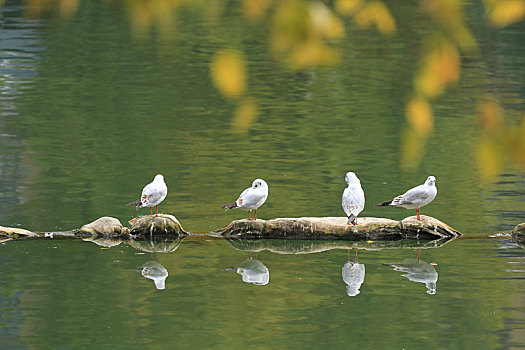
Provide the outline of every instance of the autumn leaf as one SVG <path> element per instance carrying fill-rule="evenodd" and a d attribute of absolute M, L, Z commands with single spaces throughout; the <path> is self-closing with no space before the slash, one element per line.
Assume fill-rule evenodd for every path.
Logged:
<path fill-rule="evenodd" d="M 256 99 L 249 97 L 244 99 L 243 99 L 237 107 L 232 122 L 232 127 L 235 132 L 243 133 L 247 132 L 256 121 L 259 107 Z"/>
<path fill-rule="evenodd" d="M 414 97 L 408 102 L 407 107 L 406 113 L 407 119 L 415 132 L 420 135 L 425 136 L 433 130 L 433 116 L 432 109 L 428 101 L 420 97 Z"/>
<path fill-rule="evenodd" d="M 525 14 L 525 0 L 501 0 L 495 2 L 489 14 L 489 17 L 492 24 L 499 27 L 503 27 L 520 21 L 524 18 Z"/>
<path fill-rule="evenodd" d="M 211 62 L 210 67 L 212 80 L 219 91 L 226 97 L 230 99 L 236 99 L 244 94 L 246 86 L 246 66 L 244 58 L 242 54 L 235 50 L 224 50 L 215 54 Z"/>

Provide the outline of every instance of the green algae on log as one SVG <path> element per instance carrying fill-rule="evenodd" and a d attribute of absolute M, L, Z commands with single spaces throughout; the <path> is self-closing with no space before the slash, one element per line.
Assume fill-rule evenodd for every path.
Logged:
<path fill-rule="evenodd" d="M 134 218 L 128 222 L 131 225 L 130 234 L 141 236 L 154 236 L 186 235 L 187 234 L 183 229 L 180 223 L 173 215 L 165 214 L 159 214 L 158 216 L 154 215 L 148 215 Z"/>
<path fill-rule="evenodd" d="M 366 240 L 392 240 L 409 239 L 432 240 L 446 238 L 451 239 L 462 235 L 458 231 L 437 219 L 422 215 L 423 221 L 418 221 L 415 216 L 408 217 L 400 221 L 383 218 L 366 217 L 358 218 L 358 226 L 347 225 L 347 217 L 313 217 L 291 218 L 279 218 L 268 220 L 236 220 L 216 232 L 224 237 L 235 238 L 260 239 L 262 238 L 289 239 L 347 240 L 361 241 Z"/>

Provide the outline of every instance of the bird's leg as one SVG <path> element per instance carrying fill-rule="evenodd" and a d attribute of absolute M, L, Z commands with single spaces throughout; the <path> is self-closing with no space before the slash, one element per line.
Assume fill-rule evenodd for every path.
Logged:
<path fill-rule="evenodd" d="M 257 209 L 255 209 L 254 220 L 257 220 Z"/>
<path fill-rule="evenodd" d="M 421 221 L 420 214 L 420 210 L 418 207 L 416 210 L 417 216 L 417 220 L 420 221 Z"/>
<path fill-rule="evenodd" d="M 150 207 L 150 215 L 152 215 L 152 207 Z"/>
<path fill-rule="evenodd" d="M 248 210 L 248 220 L 251 220 L 251 215 L 250 217 L 251 210 Z"/>
<path fill-rule="evenodd" d="M 158 204 L 156 207 L 156 216 L 158 216 Z"/>
<path fill-rule="evenodd" d="M 354 221 L 354 226 L 357 226 L 358 225 L 357 220 L 357 216 Z"/>

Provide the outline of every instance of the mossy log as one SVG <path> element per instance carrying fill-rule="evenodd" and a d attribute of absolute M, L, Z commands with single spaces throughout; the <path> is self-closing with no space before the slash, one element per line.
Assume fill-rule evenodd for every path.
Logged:
<path fill-rule="evenodd" d="M 216 232 L 224 237 L 231 238 L 262 239 L 298 239 L 367 241 L 412 239 L 423 240 L 451 239 L 462 235 L 456 230 L 434 218 L 427 216 L 420 216 L 424 221 L 418 221 L 414 215 L 398 221 L 383 218 L 363 217 L 358 218 L 358 226 L 348 225 L 346 217 L 313 217 L 291 218 L 279 218 L 268 220 L 236 220 Z"/>
<path fill-rule="evenodd" d="M 517 242 L 521 244 L 525 244 L 525 223 L 520 223 L 522 224 L 519 224 L 513 229 L 512 234 L 513 239 Z"/>
<path fill-rule="evenodd" d="M 180 223 L 173 215 L 165 214 L 159 214 L 158 216 L 152 215 L 137 217 L 129 221 L 130 226 L 131 224 L 130 234 L 144 237 L 159 236 L 178 236 L 188 234 L 183 229 Z"/>

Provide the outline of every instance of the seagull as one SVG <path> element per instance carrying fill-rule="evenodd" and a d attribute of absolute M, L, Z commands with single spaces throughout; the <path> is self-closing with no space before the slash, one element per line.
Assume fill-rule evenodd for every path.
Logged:
<path fill-rule="evenodd" d="M 392 200 L 381 203 L 376 204 L 376 206 L 393 206 L 402 207 L 408 209 L 416 209 L 417 216 L 417 220 L 423 221 L 420 217 L 420 208 L 428 204 L 433 201 L 437 194 L 437 187 L 435 186 L 436 178 L 433 176 L 429 176 L 424 184 L 418 186 L 411 189 L 407 191 L 403 194 L 396 197 Z"/>
<path fill-rule="evenodd" d="M 424 283 L 426 286 L 428 294 L 432 295 L 436 294 L 437 282 L 438 278 L 438 274 L 434 267 L 432 263 L 428 263 L 422 260 L 417 259 L 406 259 L 400 263 L 388 264 L 394 268 L 394 271 L 400 271 L 406 273 L 401 276 L 408 278 L 410 281 Z"/>
<path fill-rule="evenodd" d="M 147 261 L 141 268 L 141 275 L 152 280 L 153 280 L 157 289 L 161 290 L 165 289 L 165 281 L 169 274 L 166 268 L 162 265 L 157 262 L 153 261 Z"/>
<path fill-rule="evenodd" d="M 167 194 L 167 187 L 164 181 L 163 175 L 159 174 L 155 176 L 154 180 L 143 188 L 141 198 L 126 205 L 136 205 L 136 209 L 144 207 L 150 207 L 150 215 L 152 215 L 152 207 L 156 207 L 156 216 L 158 216 L 158 205 L 166 198 Z"/>
<path fill-rule="evenodd" d="M 347 292 L 348 296 L 357 296 L 360 292 L 360 288 L 364 281 L 365 275 L 365 265 L 360 263 L 351 261 L 347 261 L 344 265 L 342 269 L 342 278 L 347 286 Z"/>
<path fill-rule="evenodd" d="M 357 227 L 357 217 L 359 213 L 363 210 L 365 203 L 365 198 L 363 188 L 362 190 L 360 181 L 353 171 L 346 174 L 345 180 L 348 185 L 348 187 L 344 190 L 342 198 L 342 206 L 348 218 L 348 225 L 352 224 Z"/>
<path fill-rule="evenodd" d="M 250 216 L 251 210 L 255 210 L 254 220 L 256 220 L 257 213 L 257 209 L 263 204 L 264 204 L 268 196 L 268 185 L 263 179 L 257 179 L 253 181 L 252 187 L 246 189 L 241 193 L 239 197 L 235 202 L 221 206 L 221 208 L 228 209 L 240 208 L 248 211 L 248 219 L 252 220 Z"/>
<path fill-rule="evenodd" d="M 241 263 L 237 268 L 237 273 L 241 275 L 243 282 L 250 283 L 256 285 L 265 285 L 269 283 L 269 270 L 261 261 L 254 259 L 249 258 Z"/>

